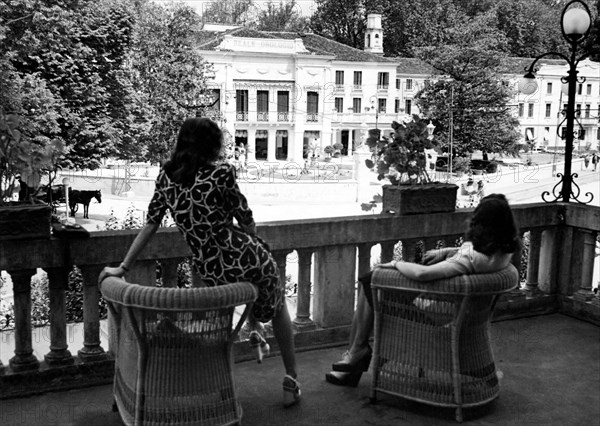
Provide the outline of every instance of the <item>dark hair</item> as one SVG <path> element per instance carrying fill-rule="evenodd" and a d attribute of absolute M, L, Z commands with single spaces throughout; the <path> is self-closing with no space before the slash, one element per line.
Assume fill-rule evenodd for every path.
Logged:
<path fill-rule="evenodd" d="M 503 194 L 491 194 L 481 199 L 479 204 L 475 209 L 465 236 L 466 241 L 471 241 L 475 250 L 486 255 L 490 255 L 498 251 L 505 253 L 511 253 L 517 250 L 520 244 L 517 228 L 512 212 L 507 200 Z"/>
<path fill-rule="evenodd" d="M 222 148 L 223 135 L 221 130 L 215 122 L 207 118 L 187 118 L 180 127 L 175 147 L 170 159 L 164 164 L 164 169 L 168 177 L 175 182 L 187 186 L 191 186 L 200 167 L 211 164 L 218 159 Z"/>

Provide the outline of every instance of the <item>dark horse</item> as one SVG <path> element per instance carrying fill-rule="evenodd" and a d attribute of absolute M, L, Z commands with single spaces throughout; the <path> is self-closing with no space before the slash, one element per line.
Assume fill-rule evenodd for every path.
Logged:
<path fill-rule="evenodd" d="M 90 201 L 93 197 L 101 204 L 101 190 L 73 190 L 69 189 L 69 200 L 70 216 L 74 217 L 77 210 L 77 204 L 83 204 L 84 207 L 83 218 L 89 218 L 88 214 Z"/>

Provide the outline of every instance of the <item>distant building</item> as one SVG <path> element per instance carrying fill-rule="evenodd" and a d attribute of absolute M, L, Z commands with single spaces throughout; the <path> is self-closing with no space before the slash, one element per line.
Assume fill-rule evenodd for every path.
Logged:
<path fill-rule="evenodd" d="M 367 129 L 377 127 L 390 134 L 392 122 L 419 113 L 413 97 L 435 74 L 434 69 L 416 58 L 383 58 L 383 34 L 380 15 L 369 13 L 364 52 L 312 33 L 262 32 L 246 28 L 205 24 L 198 47 L 202 56 L 215 67 L 216 77 L 210 84 L 220 100 L 216 104 L 225 118 L 224 126 L 235 138 L 236 144 L 247 147 L 248 160 L 293 161 L 300 163 L 314 153 L 319 155 L 327 145 L 342 144 L 342 155 L 349 155 L 365 141 Z M 559 60 L 542 60 L 537 74 L 539 91 L 527 97 L 515 92 L 514 101 L 509 106 L 520 119 L 523 139 L 535 147 L 564 149 L 564 141 L 556 137 L 556 131 L 564 131 L 560 113 L 567 101 L 561 90 L 560 77 L 566 75 L 566 62 Z M 578 135 L 582 148 L 589 145 L 597 150 L 600 137 L 598 122 L 600 106 L 600 64 L 585 60 L 579 66 L 579 75 L 587 79 L 578 85 L 577 105 L 581 131 Z M 512 57 L 506 65 L 505 79 L 513 88 L 533 59 Z"/>

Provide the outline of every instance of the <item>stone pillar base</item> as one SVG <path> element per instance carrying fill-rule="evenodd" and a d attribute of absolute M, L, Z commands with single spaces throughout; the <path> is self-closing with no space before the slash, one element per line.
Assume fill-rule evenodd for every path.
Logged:
<path fill-rule="evenodd" d="M 78 351 L 78 356 L 82 362 L 88 362 L 99 361 L 108 359 L 107 353 L 100 346 L 95 348 L 84 348 Z"/>
<path fill-rule="evenodd" d="M 44 360 L 48 365 L 53 366 L 70 365 L 74 363 L 74 360 L 69 350 L 63 349 L 65 350 L 53 350 L 44 356 Z"/>
<path fill-rule="evenodd" d="M 30 354 L 25 356 L 15 356 L 9 360 L 9 365 L 14 372 L 19 372 L 33 370 L 37 370 L 39 367 L 39 361 L 34 355 Z"/>

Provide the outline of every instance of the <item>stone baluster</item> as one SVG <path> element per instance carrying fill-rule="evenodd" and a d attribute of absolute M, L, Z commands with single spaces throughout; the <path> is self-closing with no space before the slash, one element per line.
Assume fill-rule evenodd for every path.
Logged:
<path fill-rule="evenodd" d="M 529 247 L 527 269 L 527 273 L 525 290 L 527 295 L 532 296 L 537 295 L 540 291 L 538 287 L 539 273 L 540 258 L 541 244 L 542 230 L 538 228 L 530 229 L 529 240 Z"/>
<path fill-rule="evenodd" d="M 25 269 L 27 270 L 9 271 L 13 284 L 14 301 L 15 339 L 15 356 L 9 360 L 9 365 L 14 372 L 30 370 L 34 370 L 39 368 L 39 361 L 33 354 L 32 342 L 31 293 L 31 278 L 35 273 L 35 269 Z"/>
<path fill-rule="evenodd" d="M 539 279 L 538 284 L 538 289 L 542 292 L 549 294 L 554 294 L 557 290 L 557 271 L 559 263 L 556 253 L 559 248 L 557 243 L 559 234 L 556 228 L 551 228 L 543 230 L 541 237 L 538 275 Z"/>
<path fill-rule="evenodd" d="M 156 286 L 156 260 L 137 260 L 131 267 L 131 271 L 128 275 L 127 280 L 130 282 L 146 286 Z"/>
<path fill-rule="evenodd" d="M 388 241 L 380 243 L 381 249 L 381 263 L 385 263 L 390 261 L 393 259 L 394 253 L 394 248 L 397 243 L 398 242 L 392 241 Z"/>
<path fill-rule="evenodd" d="M 83 315 L 84 335 L 83 348 L 78 351 L 79 358 L 84 362 L 96 361 L 106 359 L 107 355 L 101 345 L 100 336 L 100 320 L 99 303 L 100 293 L 98 285 L 98 277 L 104 265 L 87 265 L 80 267 L 83 281 Z"/>
<path fill-rule="evenodd" d="M 68 348 L 67 339 L 66 307 L 65 290 L 68 285 L 68 274 L 69 272 L 67 268 L 49 268 L 47 272 L 49 284 L 49 309 L 50 331 L 50 351 L 44 357 L 47 364 L 51 366 L 72 364 L 74 360 Z"/>
<path fill-rule="evenodd" d="M 316 327 L 310 316 L 311 282 L 312 254 L 312 250 L 308 249 L 298 250 L 298 283 L 297 306 L 296 316 L 293 322 L 296 327 L 303 329 L 310 329 Z"/>
<path fill-rule="evenodd" d="M 520 275 L 522 259 L 522 251 L 521 247 L 518 247 L 513 254 L 511 262 L 519 272 L 519 276 Z M 519 286 L 504 296 L 503 297 L 514 300 L 520 299 L 524 299 L 526 296 L 525 292 L 521 289 L 519 284 Z M 520 230 L 519 235 L 522 242 L 524 237 L 524 232 Z"/>
<path fill-rule="evenodd" d="M 178 267 L 182 259 L 178 258 L 162 259 L 161 262 L 162 286 L 166 288 L 167 287 L 177 287 L 178 279 Z"/>
<path fill-rule="evenodd" d="M 365 274 L 369 272 L 371 268 L 371 252 L 372 244 L 368 243 L 364 244 L 360 244 L 358 247 L 358 278 Z"/>
<path fill-rule="evenodd" d="M 402 257 L 404 261 L 411 262 L 415 262 L 417 257 L 417 253 L 420 239 L 402 239 Z"/>
<path fill-rule="evenodd" d="M 354 312 L 356 257 L 356 247 L 347 245 L 321 247 L 315 251 L 315 272 L 313 306 L 313 321 L 320 326 L 326 328 L 351 324 Z"/>
<path fill-rule="evenodd" d="M 279 269 L 280 281 L 283 281 L 285 287 L 287 283 L 286 271 L 287 269 L 287 254 L 291 252 L 288 250 L 278 250 L 274 251 L 273 255 Z"/>
<path fill-rule="evenodd" d="M 592 300 L 594 296 L 593 290 L 592 290 L 596 242 L 597 233 L 592 231 L 583 229 L 579 229 L 579 231 L 582 235 L 582 251 L 581 255 L 578 251 L 573 251 L 572 256 L 576 256 L 580 255 L 581 259 L 581 283 L 580 288 L 574 293 L 574 298 L 579 301 L 586 302 Z"/>

